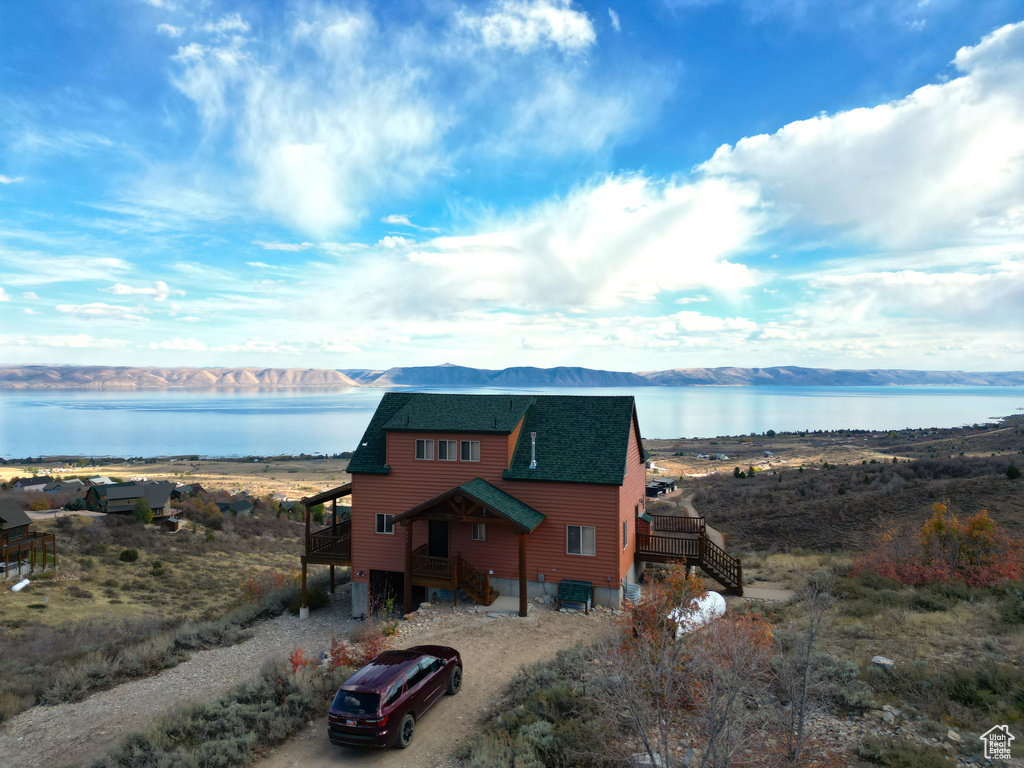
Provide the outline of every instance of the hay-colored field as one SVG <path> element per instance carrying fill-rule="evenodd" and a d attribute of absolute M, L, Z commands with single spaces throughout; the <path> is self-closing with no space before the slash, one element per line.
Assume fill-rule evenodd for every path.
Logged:
<path fill-rule="evenodd" d="M 263 496 L 269 493 L 282 493 L 290 498 L 297 499 L 349 482 L 351 478 L 345 471 L 348 459 L 289 460 L 258 462 L 231 460 L 168 461 L 162 459 L 74 468 L 64 474 L 90 476 L 94 475 L 111 476 L 127 480 L 137 477 L 144 477 L 150 480 L 166 480 L 188 483 L 198 482 L 208 490 L 225 490 L 235 493 L 245 490 L 256 496 Z M 0 480 L 6 481 L 14 477 L 30 475 L 29 466 L 8 465 L 0 467 Z M 43 474 L 50 473 L 50 465 L 32 465 Z"/>

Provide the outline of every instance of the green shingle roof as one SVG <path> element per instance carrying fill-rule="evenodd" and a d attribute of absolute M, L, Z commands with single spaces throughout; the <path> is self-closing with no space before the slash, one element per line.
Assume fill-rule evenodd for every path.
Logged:
<path fill-rule="evenodd" d="M 389 474 L 390 469 L 386 464 L 386 433 L 383 426 L 391 418 L 413 397 L 413 393 L 389 393 L 384 395 L 345 471 L 352 473 Z"/>
<path fill-rule="evenodd" d="M 535 400 L 535 396 L 509 395 L 485 395 L 418 393 L 404 404 L 383 426 L 388 431 L 458 432 L 497 433 L 510 434 L 526 410 Z"/>
<path fill-rule="evenodd" d="M 539 396 L 527 412 L 510 467 L 503 475 L 506 480 L 538 480 L 621 485 L 625 474 L 629 432 L 634 416 L 634 398 L 630 396 Z M 536 432 L 536 469 L 529 469 L 531 457 L 531 432 Z"/>
<path fill-rule="evenodd" d="M 442 502 L 459 494 L 471 498 L 484 508 L 496 513 L 527 533 L 532 532 L 546 518 L 543 514 L 479 477 L 460 485 L 413 508 L 393 519 L 393 523 L 397 524 L 406 519 L 414 519 L 421 516 Z"/>
<path fill-rule="evenodd" d="M 483 432 L 510 434 L 520 419 L 524 421 L 509 469 L 502 476 L 510 480 L 537 480 L 620 485 L 625 475 L 629 430 L 635 418 L 634 397 L 628 396 L 539 395 L 535 396 L 416 393 L 386 393 L 348 465 L 348 472 L 385 474 L 391 471 L 386 464 L 386 431 L 410 431 L 464 433 Z M 530 470 L 531 431 L 537 433 L 537 468 Z"/>
<path fill-rule="evenodd" d="M 508 519 L 524 528 L 527 532 L 531 532 L 546 518 L 543 514 L 486 481 L 481 478 L 476 478 L 458 487 L 464 494 L 474 499 L 483 506 L 497 512 Z"/>

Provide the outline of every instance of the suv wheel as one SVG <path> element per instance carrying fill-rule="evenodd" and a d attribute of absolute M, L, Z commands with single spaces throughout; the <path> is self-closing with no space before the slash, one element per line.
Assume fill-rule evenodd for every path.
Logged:
<path fill-rule="evenodd" d="M 399 726 L 398 733 L 397 746 L 402 749 L 408 747 L 413 737 L 415 726 L 415 719 L 411 713 L 407 713 L 403 718 Z"/>
<path fill-rule="evenodd" d="M 450 695 L 454 695 L 458 693 L 461 688 L 463 670 L 461 666 L 455 666 L 450 677 L 447 688 L 447 693 Z"/>

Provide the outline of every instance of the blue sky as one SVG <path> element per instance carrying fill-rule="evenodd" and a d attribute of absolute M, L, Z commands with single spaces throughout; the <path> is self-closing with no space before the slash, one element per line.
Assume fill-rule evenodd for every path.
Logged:
<path fill-rule="evenodd" d="M 624 370 L 730 365 L 1024 370 L 1024 1 L 996 0 L 653 0 L 616 4 L 543 0 L 359 3 L 114 0 L 103 2 L 4 0 L 0 6 L 0 363 L 369 368 L 449 362 L 480 367 L 577 365 Z"/>

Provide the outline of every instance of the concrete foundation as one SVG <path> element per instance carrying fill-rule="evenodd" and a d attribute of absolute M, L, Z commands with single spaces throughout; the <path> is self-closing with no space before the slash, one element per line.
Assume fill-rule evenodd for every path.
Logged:
<path fill-rule="evenodd" d="M 352 582 L 351 596 L 352 606 L 351 612 L 353 617 L 365 616 L 368 614 L 369 594 L 369 584 L 365 582 Z"/>
<path fill-rule="evenodd" d="M 600 605 L 615 608 L 620 608 L 622 601 L 622 590 L 620 584 L 613 587 L 601 587 L 595 584 L 594 593 L 594 603 Z M 553 600 L 557 597 L 559 584 L 554 582 L 527 581 L 527 595 L 529 599 L 548 596 Z M 503 595 L 519 597 L 519 580 L 515 579 L 491 577 L 490 582 L 493 588 Z"/>
<path fill-rule="evenodd" d="M 309 615 L 309 607 L 300 607 L 299 612 L 299 619 L 308 619 Z"/>

